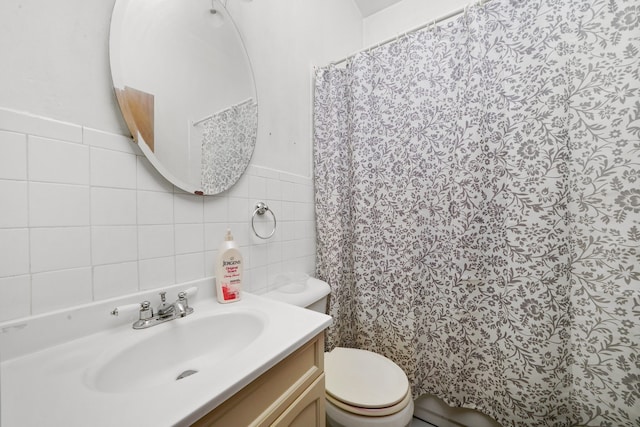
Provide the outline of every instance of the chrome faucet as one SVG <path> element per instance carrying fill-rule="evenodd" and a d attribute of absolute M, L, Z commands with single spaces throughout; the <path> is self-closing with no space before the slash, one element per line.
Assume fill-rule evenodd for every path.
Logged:
<path fill-rule="evenodd" d="M 173 316 L 175 312 L 175 305 L 173 304 L 167 304 L 166 301 L 166 292 L 160 292 L 161 302 L 157 309 L 157 316 L 160 318 L 164 318 L 169 316 Z"/>
<path fill-rule="evenodd" d="M 193 312 L 193 308 L 188 306 L 187 296 L 186 292 L 180 292 L 178 295 L 178 300 L 174 304 L 174 311 L 177 317 L 184 317 L 189 314 Z"/>
<path fill-rule="evenodd" d="M 146 301 L 136 305 L 139 309 L 139 319 L 132 324 L 133 329 L 144 329 L 178 318 L 184 317 L 192 313 L 194 309 L 188 305 L 188 293 L 183 291 L 178 294 L 178 299 L 169 305 L 166 301 L 166 292 L 160 292 L 161 302 L 155 312 L 155 314 L 150 302 Z M 120 309 L 116 308 L 110 313 L 117 316 Z"/>

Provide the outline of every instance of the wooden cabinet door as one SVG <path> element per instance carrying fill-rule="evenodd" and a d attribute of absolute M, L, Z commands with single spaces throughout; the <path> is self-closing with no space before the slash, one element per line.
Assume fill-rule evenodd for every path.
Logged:
<path fill-rule="evenodd" d="M 286 409 L 276 421 L 272 425 L 272 427 L 325 427 L 325 391 L 324 374 L 322 374 L 290 407 Z"/>
<path fill-rule="evenodd" d="M 323 333 L 321 333 L 237 393 L 219 406 L 194 423 L 191 427 L 217 427 L 238 426 L 265 427 L 270 426 L 295 404 L 298 400 L 321 380 L 322 386 L 322 414 L 324 418 L 324 346 Z M 317 425 L 313 424 L 295 424 L 306 427 Z M 318 426 L 324 427 L 324 421 Z"/>

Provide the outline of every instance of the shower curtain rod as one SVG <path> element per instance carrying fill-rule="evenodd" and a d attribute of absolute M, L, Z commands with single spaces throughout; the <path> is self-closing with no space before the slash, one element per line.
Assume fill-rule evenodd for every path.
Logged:
<path fill-rule="evenodd" d="M 453 11 L 434 20 L 409 30 L 396 36 L 366 48 L 360 50 L 340 60 L 330 62 L 330 65 L 337 65 L 347 61 L 357 55 L 358 53 L 367 52 L 376 48 L 380 47 L 396 40 L 400 37 L 416 32 L 430 26 L 434 26 L 441 22 L 451 18 L 462 13 L 466 13 L 470 7 L 474 5 L 481 6 L 491 1 L 492 0 L 479 0 L 468 4 L 464 7 Z"/>

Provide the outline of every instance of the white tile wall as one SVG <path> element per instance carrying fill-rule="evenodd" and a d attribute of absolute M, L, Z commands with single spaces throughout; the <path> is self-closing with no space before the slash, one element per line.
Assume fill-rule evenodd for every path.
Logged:
<path fill-rule="evenodd" d="M 37 136 L 43 136 L 63 141 L 82 142 L 82 127 L 80 126 L 54 120 L 26 113 L 13 111 L 13 110 L 2 109 L 0 112 L 0 129 Z"/>
<path fill-rule="evenodd" d="M 91 224 L 95 226 L 104 225 L 137 225 L 137 191 L 135 190 L 94 187 L 91 190 Z"/>
<path fill-rule="evenodd" d="M 32 310 L 34 314 L 38 314 L 52 310 L 65 308 L 70 306 L 84 304 L 92 301 L 92 288 L 86 285 L 91 282 L 91 267 L 54 271 L 32 275 Z"/>
<path fill-rule="evenodd" d="M 29 229 L 10 228 L 8 229 L 0 229 L 0 277 L 18 276 L 30 273 L 29 250 Z"/>
<path fill-rule="evenodd" d="M 50 182 L 89 185 L 89 148 L 81 144 L 61 141 L 33 136 L 29 135 L 28 140 L 28 176 L 30 181 Z"/>
<path fill-rule="evenodd" d="M 11 203 L 2 203 L 0 210 L 0 227 L 28 227 L 28 194 L 28 186 L 26 181 L 22 181 L 0 180 L 0 200 L 4 200 L 11 201 Z"/>
<path fill-rule="evenodd" d="M 93 226 L 91 234 L 91 243 L 92 265 L 99 265 L 134 261 L 138 259 L 138 230 L 136 226 L 116 226 Z"/>
<path fill-rule="evenodd" d="M 203 223 L 195 223 L 191 224 L 175 224 L 175 248 L 176 254 L 185 254 L 197 252 L 202 253 L 204 250 L 204 227 Z"/>
<path fill-rule="evenodd" d="M 164 257 L 162 258 L 156 258 L 139 261 L 139 286 L 141 290 L 147 290 L 178 283 L 175 278 L 175 257 Z"/>
<path fill-rule="evenodd" d="M 90 200 L 89 196 L 90 190 L 89 186 L 72 185 L 62 184 L 53 184 L 37 182 L 29 182 L 29 226 L 34 227 L 63 226 L 86 226 L 90 225 Z"/>
<path fill-rule="evenodd" d="M 157 258 L 171 256 L 175 256 L 175 250 L 174 225 L 142 225 L 138 227 L 138 259 L 144 259 Z"/>
<path fill-rule="evenodd" d="M 132 293 L 211 276 L 217 249 L 227 229 L 231 228 L 245 259 L 245 289 L 258 293 L 266 291 L 277 275 L 285 271 L 301 271 L 312 273 L 315 266 L 315 231 L 312 182 L 307 178 L 251 165 L 236 185 L 220 195 L 203 197 L 187 194 L 175 188 L 157 173 L 129 137 L 0 108 L 0 322 Z M 277 232 L 270 240 L 256 238 L 251 229 L 251 217 L 258 201 L 265 201 L 278 218 Z M 255 219 L 260 231 L 269 234 L 270 215 Z"/>
<path fill-rule="evenodd" d="M 208 197 L 204 198 L 203 203 L 204 207 L 203 211 L 204 221 L 208 223 L 217 222 L 226 223 L 228 219 L 228 197 L 212 196 Z"/>
<path fill-rule="evenodd" d="M 203 224 L 204 212 L 204 198 L 196 195 L 182 194 L 175 194 L 174 199 L 174 208 L 175 224 Z M 226 204 L 224 204 L 225 210 L 226 208 Z"/>
<path fill-rule="evenodd" d="M 178 283 L 190 281 L 202 278 L 205 268 L 205 259 L 203 253 L 199 252 L 200 253 L 193 253 L 176 255 L 176 282 Z"/>
<path fill-rule="evenodd" d="M 133 293 L 138 291 L 138 260 L 130 262 L 123 262 L 114 264 L 100 265 L 94 265 L 93 270 L 93 296 L 95 300 L 105 299 Z"/>
<path fill-rule="evenodd" d="M 91 240 L 89 227 L 60 227 L 50 228 L 48 227 L 40 228 L 30 227 L 30 257 L 31 273 L 44 272 L 64 269 L 91 266 Z"/>
<path fill-rule="evenodd" d="M 0 179 L 12 179 L 23 180 L 27 179 L 27 140 L 26 135 L 22 134 L 0 131 Z"/>
<path fill-rule="evenodd" d="M 91 159 L 90 163 L 91 177 L 91 185 L 98 186 L 136 189 L 136 156 L 129 153 L 125 153 L 107 149 L 91 148 Z"/>
<path fill-rule="evenodd" d="M 2 278 L 0 278 L 0 312 L 3 318 L 8 319 L 21 318 L 31 315 L 31 275 L 24 275 Z"/>
<path fill-rule="evenodd" d="M 138 191 L 137 204 L 138 224 L 145 224 L 149 225 L 156 224 L 174 224 L 174 198 L 172 193 L 157 192 L 151 191 Z"/>

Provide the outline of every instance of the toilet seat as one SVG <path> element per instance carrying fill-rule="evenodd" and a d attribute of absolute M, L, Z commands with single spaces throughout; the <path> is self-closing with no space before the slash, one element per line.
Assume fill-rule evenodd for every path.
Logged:
<path fill-rule="evenodd" d="M 330 352 L 325 354 L 325 384 L 327 400 L 341 409 L 357 415 L 378 417 L 390 415 L 398 412 L 405 408 L 412 398 L 407 377 L 400 367 L 384 356 L 365 350 L 337 347 Z"/>
<path fill-rule="evenodd" d="M 343 402 L 336 399 L 328 393 L 325 394 L 326 399 L 331 403 L 338 408 L 350 413 L 367 417 L 380 417 L 392 415 L 402 410 L 411 402 L 412 398 L 411 392 L 407 391 L 406 397 L 393 406 L 378 408 L 365 408 L 356 406 L 348 405 Z"/>

